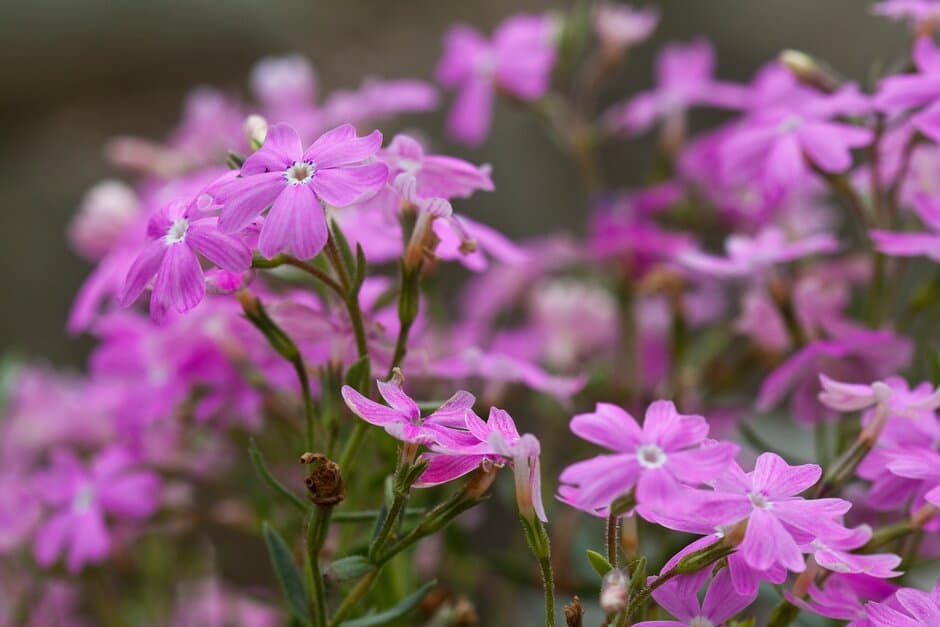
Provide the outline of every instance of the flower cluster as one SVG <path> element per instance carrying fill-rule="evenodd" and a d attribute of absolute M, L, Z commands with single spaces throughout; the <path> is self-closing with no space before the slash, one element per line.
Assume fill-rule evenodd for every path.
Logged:
<path fill-rule="evenodd" d="M 536 624 L 527 599 L 498 616 L 493 589 L 512 586 L 505 603 L 528 598 L 530 559 L 538 563 L 548 626 L 563 594 L 567 624 L 728 626 L 762 618 L 779 627 L 805 612 L 859 626 L 940 625 L 940 590 L 918 566 L 940 555 L 940 359 L 932 321 L 940 301 L 940 104 L 939 4 L 933 0 L 883 0 L 872 11 L 910 25 L 909 59 L 863 88 L 803 52 L 785 51 L 743 83 L 721 79 L 714 47 L 703 39 L 666 44 L 656 57 L 653 86 L 601 107 L 632 50 L 651 37 L 661 16 L 656 9 L 615 4 L 511 16 L 486 36 L 470 25 L 453 26 L 444 36 L 435 81 L 368 79 L 358 88 L 321 96 L 314 67 L 300 55 L 262 59 L 251 72 L 248 101 L 205 87 L 188 97 L 180 123 L 163 142 L 120 136 L 105 151 L 128 181 L 106 180 L 89 190 L 67 232 L 74 251 L 95 266 L 75 298 L 67 329 L 94 339 L 85 371 L 77 375 L 9 358 L 0 369 L 0 612 L 0 624 L 70 625 L 129 621 L 181 625 L 371 625 L 400 619 L 432 625 L 485 623 Z M 509 237 L 474 214 L 477 195 L 532 176 L 452 156 L 419 129 L 382 134 L 389 117 L 432 110 L 452 98 L 445 131 L 471 148 L 483 142 L 506 106 L 534 115 L 574 164 L 571 177 L 583 190 L 586 233 Z M 649 133 L 658 134 L 658 155 L 645 185 L 625 190 L 609 182 L 624 167 L 607 147 Z M 724 110 L 718 126 L 693 134 L 687 116 L 699 106 Z M 523 528 L 518 536 L 491 531 L 516 512 Z M 241 542 L 247 561 L 236 574 L 227 554 Z M 268 552 L 273 572 L 254 567 L 253 549 Z M 575 547 L 586 547 L 594 571 L 582 568 Z M 513 472 L 515 499 L 497 476 Z M 597 603 L 575 597 L 599 587 Z M 519 574 L 494 585 L 496 571 Z"/>

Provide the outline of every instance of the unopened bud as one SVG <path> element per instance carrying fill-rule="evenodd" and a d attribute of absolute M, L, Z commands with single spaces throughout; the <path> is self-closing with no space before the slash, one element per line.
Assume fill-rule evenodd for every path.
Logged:
<path fill-rule="evenodd" d="M 601 608 L 607 615 L 616 614 L 626 609 L 628 600 L 629 580 L 626 574 L 622 569 L 613 569 L 606 574 L 602 581 L 600 597 L 600 604 Z"/>
<path fill-rule="evenodd" d="M 494 481 L 501 466 L 498 465 L 488 458 L 484 458 L 477 470 L 472 474 L 466 485 L 464 493 L 467 499 L 478 499 L 486 493 Z"/>
<path fill-rule="evenodd" d="M 243 131 L 247 139 L 252 150 L 257 150 L 264 144 L 268 130 L 268 124 L 266 119 L 259 115 L 254 114 L 247 117 L 243 125 Z"/>
<path fill-rule="evenodd" d="M 584 610 L 578 596 L 574 596 L 572 602 L 564 606 L 564 613 L 567 627 L 582 627 Z"/>
<path fill-rule="evenodd" d="M 800 51 L 789 49 L 780 53 L 778 59 L 797 79 L 806 84 L 826 92 L 832 92 L 838 89 L 842 82 L 840 78 L 836 76 L 835 72 L 809 55 Z"/>

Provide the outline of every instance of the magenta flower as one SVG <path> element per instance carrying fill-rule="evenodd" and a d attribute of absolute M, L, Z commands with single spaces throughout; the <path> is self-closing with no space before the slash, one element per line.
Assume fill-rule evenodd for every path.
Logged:
<path fill-rule="evenodd" d="M 876 15 L 884 16 L 897 21 L 905 20 L 909 22 L 910 26 L 915 29 L 921 24 L 935 23 L 940 17 L 940 3 L 935 0 L 883 0 L 872 7 L 871 12 Z"/>
<path fill-rule="evenodd" d="M 703 506 L 702 513 L 714 518 L 716 526 L 730 526 L 746 518 L 748 522 L 744 538 L 737 552 L 751 568 L 764 572 L 777 564 L 791 571 L 802 572 L 806 566 L 799 544 L 807 544 L 818 538 L 844 537 L 845 530 L 836 520 L 852 506 L 847 500 L 830 498 L 809 500 L 796 496 L 816 483 L 821 475 L 821 468 L 814 464 L 791 466 L 775 453 L 764 453 L 759 456 L 752 472 L 746 474 L 734 463 L 716 484 L 716 494 L 710 506 Z"/>
<path fill-rule="evenodd" d="M 217 219 L 206 214 L 208 198 L 203 195 L 188 203 L 174 201 L 165 206 L 152 216 L 148 225 L 148 234 L 154 239 L 139 255 L 129 269 L 119 301 L 125 307 L 133 303 L 155 276 L 150 304 L 151 317 L 158 322 L 162 321 L 170 309 L 185 312 L 196 306 L 205 295 L 205 281 L 197 253 L 205 257 L 223 269 L 235 272 L 245 271 L 251 265 L 251 253 L 246 244 L 236 237 L 219 232 L 216 227 Z"/>
<path fill-rule="evenodd" d="M 449 443 L 451 436 L 451 428 L 463 428 L 465 424 L 465 414 L 473 405 L 475 397 L 466 391 L 459 391 L 432 413 L 423 418 L 417 405 L 402 389 L 402 378 L 399 372 L 386 382 L 376 381 L 379 391 L 388 406 L 382 405 L 367 398 L 348 385 L 342 387 L 341 394 L 348 407 L 353 413 L 371 424 L 383 427 L 388 434 L 400 441 L 427 445 L 442 442 Z"/>
<path fill-rule="evenodd" d="M 389 181 L 395 181 L 400 175 L 415 177 L 415 195 L 420 198 L 467 198 L 477 190 L 492 191 L 494 187 L 488 165 L 476 166 L 464 160 L 444 155 L 425 154 L 424 150 L 419 142 L 408 135 L 401 134 L 395 136 L 387 148 L 379 151 L 378 158 L 389 166 Z"/>
<path fill-rule="evenodd" d="M 490 415 L 505 414 L 491 427 L 487 428 L 487 443 L 493 452 L 511 461 L 514 473 L 517 504 L 521 516 L 531 521 L 534 515 L 543 522 L 547 522 L 541 491 L 540 458 L 540 442 L 531 434 L 518 435 L 511 417 L 503 410 L 493 408 Z M 478 430 L 476 435 L 483 435 L 483 432 Z M 474 423 L 468 420 L 468 426 Z M 512 424 L 512 429 L 506 428 Z"/>
<path fill-rule="evenodd" d="M 571 430 L 581 438 L 615 451 L 566 467 L 559 479 L 570 487 L 562 492 L 563 499 L 580 509 L 591 512 L 605 508 L 635 487 L 635 498 L 641 512 L 645 509 L 675 508 L 681 501 L 682 486 L 696 486 L 716 478 L 738 452 L 738 446 L 729 442 L 715 443 L 705 440 L 710 426 L 702 416 L 679 414 L 671 401 L 658 401 L 649 405 L 641 428 L 629 413 L 612 404 L 598 403 L 594 412 L 573 417 L 570 424 Z"/>
<path fill-rule="evenodd" d="M 270 205 L 259 235 L 258 250 L 269 259 L 281 252 L 290 252 L 303 259 L 309 259 L 317 255 L 326 243 L 328 231 L 324 209 L 321 203 L 344 207 L 375 193 L 387 180 L 387 167 L 380 163 L 364 163 L 380 148 L 382 136 L 377 130 L 365 137 L 357 137 L 355 128 L 348 124 L 337 127 L 321 136 L 304 152 L 296 130 L 284 124 L 276 124 L 269 129 L 263 146 L 249 157 L 241 167 L 239 178 L 221 181 L 209 191 L 223 206 L 219 219 L 219 229 L 225 233 L 234 233 L 243 229 Z"/>
<path fill-rule="evenodd" d="M 702 602 L 698 601 L 697 590 L 670 582 L 658 588 L 652 594 L 657 603 L 678 619 L 674 621 L 666 620 L 644 621 L 635 623 L 635 627 L 701 627 L 706 626 L 719 627 L 750 604 L 756 595 L 741 595 L 733 588 L 728 568 L 721 568 L 713 578 Z"/>
<path fill-rule="evenodd" d="M 854 554 L 849 551 L 862 547 L 872 537 L 872 529 L 865 524 L 854 529 L 847 530 L 841 535 L 831 534 L 825 538 L 816 537 L 809 545 L 801 547 L 804 551 L 811 553 L 819 566 L 833 572 L 863 574 L 873 577 L 887 579 L 903 574 L 893 569 L 901 563 L 900 556 L 893 554 Z"/>
<path fill-rule="evenodd" d="M 914 46 L 913 59 L 917 70 L 916 74 L 901 74 L 889 76 L 882 80 L 875 98 L 875 104 L 883 112 L 894 114 L 925 107 L 911 117 L 909 124 L 934 141 L 940 140 L 940 105 L 936 102 L 940 94 L 940 52 L 930 36 L 918 38 Z"/>
<path fill-rule="evenodd" d="M 447 122 L 448 131 L 456 138 L 468 144 L 480 144 L 485 138 L 491 122 L 494 93 L 498 89 L 522 100 L 530 101 L 539 98 L 547 91 L 556 53 L 553 40 L 554 25 L 550 17 L 541 15 L 516 15 L 505 20 L 494 32 L 491 40 L 487 41 L 476 29 L 462 25 L 453 27 L 445 34 L 443 55 L 436 69 L 437 80 L 446 87 L 457 88 L 458 93 Z"/>
<path fill-rule="evenodd" d="M 914 212 L 918 215 L 931 232 L 897 232 L 881 230 L 870 230 L 871 237 L 877 249 L 888 255 L 905 257 L 916 256 L 925 256 L 934 261 L 940 261 L 940 207 L 934 199 L 921 192 L 916 194 L 913 203 Z"/>
<path fill-rule="evenodd" d="M 739 86 L 714 80 L 715 53 L 712 45 L 703 39 L 684 44 L 675 43 L 665 46 L 656 59 L 656 87 L 638 94 L 626 103 L 614 106 L 605 116 L 612 127 L 636 135 L 647 130 L 658 120 L 663 119 L 668 126 L 682 127 L 686 110 L 695 105 L 707 105 L 725 108 L 739 108 L 743 103 L 744 90 Z"/>
<path fill-rule="evenodd" d="M 519 441 L 520 435 L 510 415 L 506 412 L 493 407 L 490 411 L 488 420 L 484 421 L 469 408 L 465 415 L 465 431 L 456 430 L 451 433 L 446 444 L 433 446 L 431 453 L 424 453 L 422 457 L 430 462 L 428 467 L 416 484 L 416 487 L 428 487 L 448 482 L 475 470 L 485 459 L 503 464 L 505 461 L 502 455 L 494 451 L 489 442 L 491 433 L 498 432 L 506 443 Z"/>
<path fill-rule="evenodd" d="M 123 449 L 112 447 L 101 452 L 87 470 L 71 452 L 59 451 L 54 456 L 52 469 L 36 478 L 36 489 L 39 495 L 55 511 L 36 532 L 35 553 L 37 561 L 44 566 L 50 566 L 60 554 L 66 553 L 66 565 L 71 572 L 79 572 L 86 563 L 101 562 L 111 551 L 111 538 L 106 521 L 106 515 L 121 519 L 139 520 L 149 517 L 158 507 L 160 495 L 160 480 L 151 472 L 134 469 L 135 461 Z"/>
<path fill-rule="evenodd" d="M 868 602 L 865 607 L 871 627 L 921 627 L 929 625 L 940 625 L 940 582 L 937 582 L 932 592 L 926 592 L 910 588 L 899 589 L 895 594 L 893 607 L 884 602 Z"/>
<path fill-rule="evenodd" d="M 882 580 L 864 575 L 842 575 L 836 574 L 826 579 L 821 590 L 814 581 L 809 588 L 810 601 L 795 596 L 787 590 L 783 592 L 788 601 L 800 608 L 827 617 L 849 621 L 846 627 L 871 627 L 865 605 L 866 600 L 880 601 L 892 595 L 897 590 L 895 586 Z"/>
<path fill-rule="evenodd" d="M 872 133 L 869 129 L 831 120 L 838 115 L 862 113 L 869 105 L 854 85 L 848 85 L 832 95 L 799 93 L 803 96 L 757 110 L 735 126 L 720 148 L 722 165 L 729 177 L 760 182 L 762 189 L 770 198 L 778 198 L 802 182 L 810 170 L 807 160 L 823 171 L 832 173 L 843 172 L 852 165 L 851 150 L 868 145 L 872 139 Z"/>
<path fill-rule="evenodd" d="M 737 234 L 729 236 L 724 244 L 728 257 L 720 257 L 696 250 L 689 250 L 678 253 L 677 261 L 691 269 L 705 275 L 721 278 L 757 276 L 771 266 L 778 263 L 783 263 L 821 253 L 833 252 L 838 249 L 838 241 L 828 233 L 819 233 L 794 241 L 788 241 L 784 233 L 777 228 L 767 227 L 753 237 Z"/>

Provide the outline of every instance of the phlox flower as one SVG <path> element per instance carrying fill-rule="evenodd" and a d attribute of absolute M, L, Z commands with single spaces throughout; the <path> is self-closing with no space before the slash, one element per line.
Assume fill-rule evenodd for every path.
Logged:
<path fill-rule="evenodd" d="M 740 234 L 735 234 L 728 237 L 725 243 L 727 257 L 720 257 L 696 250 L 688 250 L 679 253 L 676 259 L 679 263 L 699 273 L 720 278 L 758 277 L 764 271 L 775 264 L 788 262 L 817 254 L 833 252 L 838 249 L 838 241 L 828 233 L 815 234 L 790 242 L 782 231 L 773 227 L 767 227 L 753 237 Z"/>
<path fill-rule="evenodd" d="M 659 11 L 654 7 L 648 6 L 640 8 L 609 2 L 604 2 L 596 5 L 592 13 L 592 26 L 604 51 L 605 55 L 609 58 L 620 57 L 627 49 L 647 40 L 657 26 L 660 16 Z"/>
<path fill-rule="evenodd" d="M 119 300 L 123 306 L 132 305 L 155 276 L 150 305 L 151 318 L 161 323 L 170 309 L 183 312 L 193 309 L 205 296 L 205 281 L 197 253 L 224 269 L 235 272 L 245 271 L 251 265 L 251 254 L 245 243 L 236 237 L 219 232 L 216 227 L 217 219 L 207 213 L 210 202 L 207 196 L 201 196 L 187 203 L 176 201 L 167 204 L 152 216 L 148 225 L 148 234 L 154 239 L 139 255 L 129 269 Z"/>
<path fill-rule="evenodd" d="M 871 230 L 870 234 L 874 244 L 878 250 L 888 255 L 904 257 L 917 256 L 925 256 L 934 261 L 940 261 L 940 206 L 934 198 L 926 198 L 924 194 L 919 194 L 915 199 L 913 206 L 914 211 L 929 229 L 929 232 L 898 232 L 882 230 Z"/>
<path fill-rule="evenodd" d="M 865 575 L 837 574 L 827 578 L 821 589 L 814 581 L 808 591 L 810 600 L 796 597 L 789 590 L 783 593 L 789 602 L 804 610 L 827 617 L 849 621 L 846 627 L 872 627 L 865 606 L 867 600 L 880 601 L 892 595 L 897 587 L 882 580 Z"/>
<path fill-rule="evenodd" d="M 530 520 L 534 514 L 543 522 L 547 522 L 541 491 L 540 458 L 540 444 L 537 438 L 531 434 L 518 435 L 518 431 L 507 428 L 507 422 L 514 425 L 510 416 L 502 410 L 495 410 L 504 414 L 501 420 L 501 429 L 494 424 L 495 429 L 487 429 L 487 443 L 493 452 L 511 461 L 514 473 L 517 502 L 521 516 Z M 484 434 L 478 430 L 477 435 Z M 473 423 L 468 420 L 468 426 Z"/>
<path fill-rule="evenodd" d="M 52 508 L 52 513 L 36 532 L 34 549 L 37 562 L 48 567 L 62 554 L 66 554 L 66 565 L 71 572 L 79 572 L 85 564 L 102 561 L 110 553 L 112 540 L 105 518 L 140 520 L 149 517 L 158 508 L 160 495 L 160 480 L 151 472 L 135 469 L 135 459 L 119 447 L 111 447 L 100 452 L 89 467 L 85 467 L 72 453 L 62 450 L 54 454 L 52 467 L 35 478 L 35 488 L 43 501 Z"/>
<path fill-rule="evenodd" d="M 424 81 L 412 79 L 387 80 L 374 77 L 366 77 L 356 90 L 338 90 L 331 93 L 324 103 L 321 110 L 324 124 L 328 127 L 335 124 L 346 123 L 361 124 L 378 122 L 402 113 L 423 112 L 434 110 L 438 104 L 438 93 L 434 86 Z"/>
<path fill-rule="evenodd" d="M 315 257 L 326 243 L 329 234 L 322 202 L 342 208 L 373 194 L 386 182 L 387 168 L 383 163 L 365 163 L 381 146 L 381 133 L 375 131 L 366 137 L 357 137 L 355 128 L 348 124 L 337 127 L 325 133 L 304 152 L 298 134 L 291 126 L 276 124 L 269 129 L 263 146 L 245 160 L 238 178 L 224 179 L 210 188 L 209 192 L 223 207 L 217 223 L 221 232 L 235 233 L 243 229 L 270 205 L 259 234 L 258 249 L 268 259 L 281 252 L 290 252 L 303 259 Z"/>
<path fill-rule="evenodd" d="M 635 623 L 636 627 L 672 627 L 676 626 L 689 627 L 720 627 L 750 604 L 756 595 L 741 595 L 733 587 L 730 574 L 727 568 L 721 568 L 713 578 L 700 604 L 696 590 L 669 582 L 653 591 L 653 596 L 657 603 L 679 620 L 666 620 L 644 621 Z"/>
<path fill-rule="evenodd" d="M 715 443 L 705 440 L 710 426 L 702 416 L 679 414 L 671 401 L 656 401 L 647 408 L 642 428 L 629 413 L 612 404 L 598 403 L 594 412 L 572 417 L 570 429 L 581 438 L 615 451 L 570 465 L 561 473 L 560 480 L 569 487 L 561 491 L 562 499 L 579 508 L 591 512 L 607 507 L 618 498 L 635 489 L 635 498 L 641 514 L 648 509 L 654 512 L 667 507 L 674 508 L 682 502 L 682 485 L 695 486 L 716 478 L 738 452 L 738 446 L 728 442 Z"/>
<path fill-rule="evenodd" d="M 854 554 L 849 551 L 862 547 L 872 537 L 872 529 L 865 524 L 854 529 L 847 529 L 841 534 L 828 534 L 826 538 L 816 537 L 808 544 L 801 547 L 805 552 L 812 554 L 816 563 L 821 567 L 834 572 L 864 574 L 872 577 L 888 579 L 899 576 L 901 572 L 893 570 L 902 562 L 900 556 L 893 554 Z"/>
<path fill-rule="evenodd" d="M 134 222 L 139 219 L 140 209 L 140 201 L 133 189 L 124 183 L 116 180 L 106 180 L 98 183 L 86 192 L 78 211 L 69 224 L 68 232 L 69 240 L 73 248 L 86 259 L 97 262 L 111 252 Z"/>
<path fill-rule="evenodd" d="M 436 70 L 437 80 L 444 86 L 458 89 L 458 94 L 447 120 L 448 131 L 457 139 L 472 145 L 481 143 L 488 133 L 491 120 L 494 94 L 497 89 L 522 100 L 531 101 L 541 97 L 548 89 L 551 70 L 555 62 L 554 25 L 549 16 L 520 14 L 508 18 L 497 27 L 489 41 L 473 28 L 465 25 L 454 26 L 445 34 L 444 51 Z"/>
<path fill-rule="evenodd" d="M 453 427 L 461 428 L 465 426 L 465 412 L 472 407 L 476 397 L 466 391 L 459 391 L 428 416 L 422 418 L 420 410 L 414 400 L 405 394 L 402 388 L 403 380 L 399 372 L 387 381 L 376 381 L 380 394 L 388 405 L 382 405 L 367 398 L 348 385 L 343 386 L 341 394 L 348 407 L 353 413 L 371 424 L 382 427 L 391 436 L 404 442 L 428 445 L 434 443 L 447 442 Z"/>
<path fill-rule="evenodd" d="M 924 416 L 934 416 L 936 409 L 940 408 L 940 388 L 935 388 L 930 382 L 923 382 L 911 390 L 905 380 L 895 377 L 890 377 L 883 382 L 877 382 L 870 384 L 856 384 L 839 382 L 821 373 L 819 376 L 822 388 L 818 398 L 822 403 L 833 409 L 840 411 L 856 411 L 868 408 L 880 403 L 887 407 L 888 415 L 894 417 L 906 417 L 916 420 Z"/>
<path fill-rule="evenodd" d="M 912 28 L 916 28 L 921 24 L 928 24 L 936 21 L 940 16 L 940 3 L 936 0 L 882 0 L 871 8 L 872 14 L 883 16 L 898 21 L 904 20 L 910 23 Z"/>
<path fill-rule="evenodd" d="M 738 108 L 742 103 L 743 91 L 740 86 L 714 80 L 715 53 L 711 44 L 704 40 L 697 40 L 687 43 L 675 43 L 665 46 L 657 57 L 655 69 L 656 87 L 638 94 L 624 104 L 616 105 L 605 114 L 608 126 L 634 135 L 646 131 L 658 120 L 664 120 L 667 126 L 684 126 L 683 118 L 687 109 L 696 105 L 706 105 L 727 108 Z"/>
<path fill-rule="evenodd" d="M 940 52 L 930 36 L 917 38 L 913 51 L 913 59 L 917 72 L 913 74 L 898 74 L 889 76 L 881 80 L 874 101 L 879 110 L 889 114 L 897 114 L 912 109 L 924 108 L 913 115 L 910 120 L 911 125 L 925 135 L 935 141 L 940 140 L 940 104 L 936 103 L 940 92 Z"/>
<path fill-rule="evenodd" d="M 868 602 L 865 607 L 871 627 L 921 627 L 927 625 L 940 625 L 940 581 L 931 592 L 926 592 L 911 588 L 902 588 L 895 593 L 893 606 L 885 602 Z"/>
<path fill-rule="evenodd" d="M 731 464 L 715 484 L 715 494 L 709 497 L 710 505 L 701 507 L 718 526 L 727 527 L 747 518 L 746 531 L 737 552 L 751 568 L 764 572 L 777 564 L 793 572 L 801 572 L 806 568 L 800 545 L 809 543 L 818 538 L 826 540 L 844 537 L 845 530 L 837 521 L 852 505 L 847 501 L 835 498 L 807 499 L 797 496 L 818 481 L 821 475 L 821 468 L 814 464 L 790 466 L 779 456 L 770 452 L 759 455 L 753 472 L 746 473 L 736 464 Z"/>

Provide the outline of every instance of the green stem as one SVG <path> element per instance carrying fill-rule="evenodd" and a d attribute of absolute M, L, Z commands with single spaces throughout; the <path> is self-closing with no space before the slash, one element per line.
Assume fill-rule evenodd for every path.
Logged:
<path fill-rule="evenodd" d="M 348 594 L 327 624 L 330 627 L 336 627 L 354 610 L 358 607 L 361 600 L 370 589 L 378 576 L 380 571 L 378 568 L 371 571 L 360 580 Z"/>
<path fill-rule="evenodd" d="M 549 537 L 543 523 L 537 517 L 528 518 L 520 516 L 527 541 L 532 552 L 538 561 L 542 576 L 545 602 L 546 626 L 555 627 L 554 577 L 551 563 L 550 542 Z"/>
<path fill-rule="evenodd" d="M 326 273 L 312 264 L 300 260 L 294 257 L 284 254 L 280 254 L 269 260 L 257 255 L 252 259 L 252 268 L 261 269 L 269 269 L 287 265 L 297 268 L 309 274 L 324 284 L 341 297 L 345 298 L 345 293 L 342 286 Z"/>
<path fill-rule="evenodd" d="M 327 536 L 333 506 L 315 506 L 308 517 L 306 540 L 308 556 L 314 581 L 312 593 L 314 627 L 325 627 L 327 623 L 327 599 L 325 583 L 319 563 L 319 557 Z"/>

